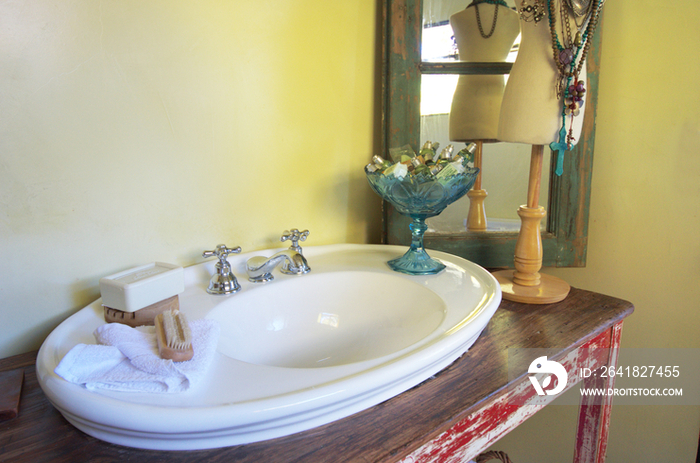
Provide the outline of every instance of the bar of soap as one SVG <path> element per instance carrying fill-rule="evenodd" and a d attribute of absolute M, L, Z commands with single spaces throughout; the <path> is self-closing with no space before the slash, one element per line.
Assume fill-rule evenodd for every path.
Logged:
<path fill-rule="evenodd" d="M 184 291 L 184 273 L 182 267 L 166 263 L 156 262 L 118 273 L 100 279 L 100 289 L 102 297 L 102 304 L 107 307 L 125 312 L 134 312 L 176 295 Z"/>

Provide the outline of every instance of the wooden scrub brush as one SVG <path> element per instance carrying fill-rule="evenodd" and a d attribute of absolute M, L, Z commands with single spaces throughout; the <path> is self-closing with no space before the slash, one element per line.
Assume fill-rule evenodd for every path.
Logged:
<path fill-rule="evenodd" d="M 192 345 L 192 334 L 188 323 L 184 315 L 177 310 L 170 310 L 158 314 L 155 319 L 155 326 L 157 343 L 160 357 L 164 359 L 168 359 L 178 362 L 186 361 L 192 359 L 194 353 Z"/>

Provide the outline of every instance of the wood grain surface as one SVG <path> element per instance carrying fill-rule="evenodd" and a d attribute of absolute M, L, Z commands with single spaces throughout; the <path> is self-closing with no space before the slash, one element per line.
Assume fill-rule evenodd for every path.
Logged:
<path fill-rule="evenodd" d="M 17 369 L 0 372 L 0 421 L 3 421 L 17 417 L 20 396 L 24 375 L 23 369 L 17 367 Z"/>

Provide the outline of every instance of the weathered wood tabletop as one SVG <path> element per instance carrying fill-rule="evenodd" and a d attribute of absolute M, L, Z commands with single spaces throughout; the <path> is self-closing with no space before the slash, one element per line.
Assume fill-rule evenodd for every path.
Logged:
<path fill-rule="evenodd" d="M 70 425 L 48 401 L 38 385 L 34 368 L 35 352 L 0 360 L 0 371 L 24 369 L 25 379 L 17 418 L 0 423 L 0 462 L 105 462 L 109 461 L 170 462 L 388 462 L 399 461 L 478 411 L 508 386 L 509 381 L 506 348 L 555 348 L 562 356 L 611 330 L 634 310 L 630 302 L 583 290 L 572 288 L 570 295 L 562 302 L 546 305 L 529 305 L 503 301 L 481 336 L 466 354 L 431 379 L 383 403 L 335 422 L 293 435 L 263 442 L 211 450 L 172 452 L 134 449 L 106 443 L 83 433 Z M 526 372 L 530 362 L 524 360 L 517 368 Z"/>

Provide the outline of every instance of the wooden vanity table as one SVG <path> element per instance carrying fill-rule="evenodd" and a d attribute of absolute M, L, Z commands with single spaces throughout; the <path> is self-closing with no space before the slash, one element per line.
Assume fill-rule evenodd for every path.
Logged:
<path fill-rule="evenodd" d="M 39 387 L 34 370 L 35 352 L 0 360 L 0 371 L 24 368 L 25 377 L 18 417 L 0 423 L 0 462 L 55 462 L 112 461 L 165 462 L 315 462 L 324 463 L 347 462 L 467 462 L 544 406 L 521 406 L 512 403 L 507 392 L 514 390 L 522 401 L 537 395 L 526 374 L 532 359 L 511 360 L 511 371 L 521 372 L 509 380 L 507 348 L 551 348 L 549 359 L 565 364 L 568 371 L 581 366 L 594 367 L 616 364 L 623 319 L 634 311 L 629 302 L 587 291 L 573 288 L 568 297 L 559 303 L 546 305 L 528 305 L 504 301 L 479 338 L 466 354 L 429 380 L 381 404 L 338 421 L 290 436 L 251 444 L 212 450 L 169 452 L 133 449 L 110 444 L 84 434 L 69 424 L 49 402 Z M 611 405 L 606 397 L 581 401 L 574 462 L 604 462 Z M 599 379 L 584 380 L 586 387 L 612 387 Z M 572 387 L 575 380 L 570 374 L 568 387 Z"/>

